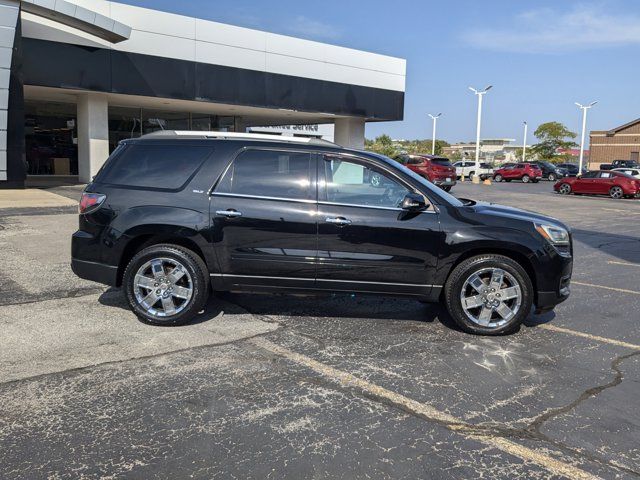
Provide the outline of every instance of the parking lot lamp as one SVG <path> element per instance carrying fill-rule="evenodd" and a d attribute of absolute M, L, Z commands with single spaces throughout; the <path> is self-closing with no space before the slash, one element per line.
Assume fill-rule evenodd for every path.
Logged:
<path fill-rule="evenodd" d="M 598 103 L 596 100 L 587 105 L 582 105 L 576 101 L 575 104 L 583 111 L 582 128 L 581 139 L 579 160 L 578 175 L 582 175 L 583 162 L 584 154 L 585 136 L 586 130 L 587 110 L 594 106 L 594 105 Z"/>
<path fill-rule="evenodd" d="M 428 114 L 428 115 L 433 121 L 433 125 L 432 146 L 432 150 L 431 154 L 435 156 L 435 150 L 436 132 L 436 128 L 437 120 L 442 114 L 443 113 L 439 113 L 436 115 Z"/>
<path fill-rule="evenodd" d="M 492 88 L 491 84 L 484 89 L 480 91 L 472 87 L 468 87 L 478 98 L 477 126 L 476 144 L 475 161 L 475 174 L 473 180 L 472 178 L 473 183 L 479 183 L 479 175 L 478 173 L 480 170 L 479 158 L 480 154 L 480 137 L 481 127 L 482 105 L 483 96 Z"/>
<path fill-rule="evenodd" d="M 522 162 L 525 162 L 526 158 L 526 149 L 527 137 L 528 125 L 526 121 L 522 123 L 524 123 L 524 138 L 523 143 L 522 158 Z"/>

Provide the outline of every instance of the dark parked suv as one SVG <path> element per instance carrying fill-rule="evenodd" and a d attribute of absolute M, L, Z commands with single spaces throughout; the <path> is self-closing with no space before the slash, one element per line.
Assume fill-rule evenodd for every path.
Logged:
<path fill-rule="evenodd" d="M 164 326 L 185 323 L 203 310 L 210 291 L 321 292 L 354 292 L 401 295 L 427 302 L 443 302 L 458 325 L 467 332 L 497 334 L 515 329 L 527 316 L 534 304 L 539 312 L 549 310 L 568 297 L 572 265 L 572 241 L 567 226 L 552 218 L 511 208 L 455 198 L 397 162 L 377 154 L 346 149 L 323 141 L 258 135 L 192 132 L 162 132 L 122 142 L 82 195 L 78 230 L 72 237 L 72 268 L 78 276 L 113 286 L 121 286 L 133 311 L 144 321 Z"/>

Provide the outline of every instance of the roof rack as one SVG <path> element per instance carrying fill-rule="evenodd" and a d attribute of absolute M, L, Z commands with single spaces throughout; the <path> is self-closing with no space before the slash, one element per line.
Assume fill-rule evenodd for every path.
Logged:
<path fill-rule="evenodd" d="M 322 145 L 331 146 L 340 146 L 337 144 L 327 140 L 315 138 L 287 136 L 281 135 L 260 134 L 235 132 L 203 131 L 190 131 L 168 130 L 162 130 L 144 135 L 140 138 L 153 137 L 172 137 L 226 139 L 240 139 L 266 141 L 295 143 L 302 144 Z"/>

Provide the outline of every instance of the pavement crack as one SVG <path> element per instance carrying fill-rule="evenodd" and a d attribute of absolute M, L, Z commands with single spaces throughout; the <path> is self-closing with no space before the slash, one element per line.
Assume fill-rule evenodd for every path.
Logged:
<path fill-rule="evenodd" d="M 525 430 L 537 434 L 541 434 L 540 429 L 545 423 L 557 417 L 565 414 L 574 409 L 582 403 L 591 398 L 595 397 L 603 391 L 617 386 L 622 382 L 624 375 L 620 368 L 621 363 L 628 359 L 640 354 L 640 352 L 636 351 L 631 353 L 614 358 L 611 364 L 611 369 L 615 374 L 613 379 L 607 383 L 590 388 L 586 390 L 572 402 L 566 405 L 552 409 L 542 414 L 533 420 Z"/>

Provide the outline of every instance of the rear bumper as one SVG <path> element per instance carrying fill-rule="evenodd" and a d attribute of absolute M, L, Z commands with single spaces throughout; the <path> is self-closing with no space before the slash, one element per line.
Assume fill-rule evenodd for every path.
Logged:
<path fill-rule="evenodd" d="M 446 178 L 436 178 L 432 180 L 432 183 L 436 185 L 437 186 L 453 186 L 457 184 L 455 173 L 451 178 L 450 182 L 449 180 L 448 182 Z"/>
<path fill-rule="evenodd" d="M 71 262 L 71 268 L 76 275 L 81 278 L 110 286 L 117 286 L 117 279 L 118 267 L 95 262 L 79 260 L 74 258 Z"/>
<path fill-rule="evenodd" d="M 117 286 L 118 272 L 118 266 L 110 265 L 103 262 L 99 256 L 100 248 L 99 241 L 92 234 L 79 230 L 73 234 L 71 245 L 71 267 L 73 272 L 79 277 L 88 280 L 112 286 Z"/>

